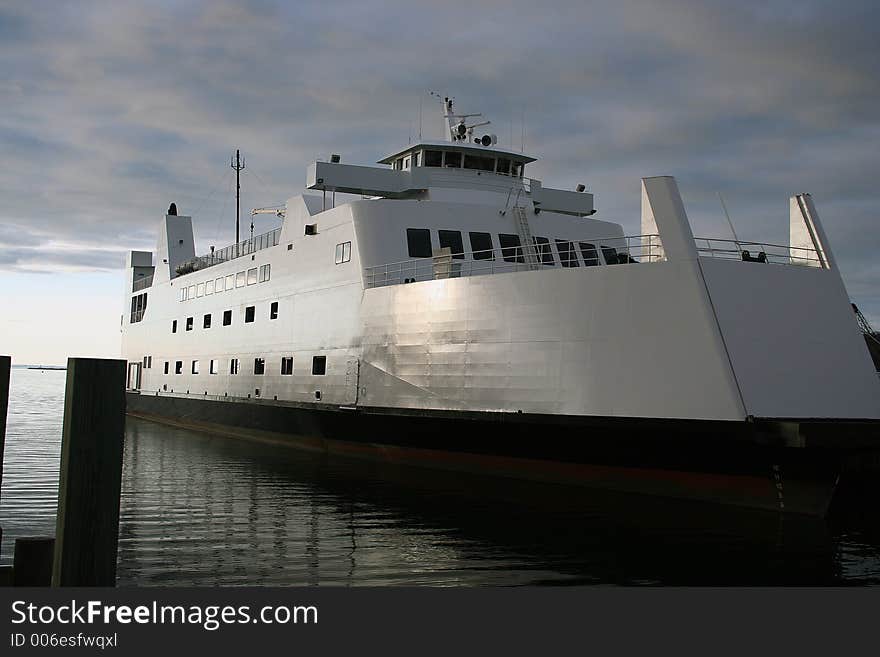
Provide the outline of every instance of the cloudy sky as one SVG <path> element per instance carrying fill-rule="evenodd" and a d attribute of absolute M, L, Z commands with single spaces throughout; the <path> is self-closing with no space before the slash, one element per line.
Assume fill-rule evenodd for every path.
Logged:
<path fill-rule="evenodd" d="M 485 112 L 502 141 L 520 148 L 524 125 L 526 151 L 540 159 L 528 174 L 565 189 L 583 181 L 596 195 L 601 218 L 623 223 L 629 233 L 638 233 L 640 176 L 676 175 L 696 234 L 730 237 L 717 195 L 723 193 L 740 238 L 786 242 L 789 194 L 812 192 L 852 298 L 880 325 L 880 230 L 876 178 L 880 156 L 880 47 L 878 2 L 635 0 L 556 2 L 447 1 L 430 3 L 362 0 L 322 2 L 19 2 L 0 0 L 0 145 L 3 149 L 0 182 L 0 345 L 17 362 L 63 362 L 67 355 L 118 356 L 124 252 L 155 247 L 157 222 L 171 200 L 194 219 L 198 251 L 234 240 L 233 178 L 228 155 L 240 146 L 249 164 L 243 176 L 243 208 L 275 204 L 302 191 L 307 163 L 339 151 L 346 162 L 369 164 L 418 133 L 419 98 L 425 98 L 423 135 L 439 136 L 439 123 L 426 91 L 455 95 L 459 110 Z M 261 218 L 257 231 L 274 227 L 273 219 Z"/>

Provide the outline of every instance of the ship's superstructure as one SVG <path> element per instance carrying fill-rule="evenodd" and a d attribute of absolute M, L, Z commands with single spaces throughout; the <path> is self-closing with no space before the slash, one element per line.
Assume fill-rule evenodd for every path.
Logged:
<path fill-rule="evenodd" d="M 620 225 L 600 219 L 590 192 L 550 188 L 524 174 L 533 157 L 504 148 L 469 115 L 455 114 L 451 99 L 443 99 L 445 141 L 418 141 L 382 159 L 378 168 L 345 164 L 336 156 L 308 167 L 306 193 L 276 210 L 280 228 L 197 257 L 190 217 L 170 213 L 162 219 L 157 252 L 129 254 L 123 334 L 131 412 L 240 432 L 288 435 L 311 447 L 348 446 L 340 452 L 396 454 L 403 460 L 449 465 L 445 452 L 456 453 L 466 468 L 484 467 L 505 475 L 527 462 L 546 475 L 550 462 L 567 472 L 562 478 L 633 490 L 646 489 L 640 484 L 618 485 L 618 474 L 652 468 L 663 472 L 666 494 L 713 498 L 718 494 L 692 494 L 681 472 L 715 473 L 722 488 L 739 485 L 723 477 L 766 478 L 768 493 L 724 493 L 736 503 L 785 507 L 777 491 L 782 461 L 805 473 L 834 449 L 829 422 L 844 423 L 859 445 L 871 445 L 880 413 L 880 386 L 830 247 L 809 194 L 790 198 L 790 244 L 781 246 L 694 237 L 673 178 L 644 178 L 640 236 L 626 236 Z M 824 504 L 805 494 L 802 510 L 813 512 Z M 656 445 L 669 430 L 668 455 Z M 337 192 L 360 197 L 336 204 Z"/>

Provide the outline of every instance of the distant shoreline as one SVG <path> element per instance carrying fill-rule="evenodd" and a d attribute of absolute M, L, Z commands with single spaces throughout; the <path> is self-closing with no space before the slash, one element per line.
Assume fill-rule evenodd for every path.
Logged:
<path fill-rule="evenodd" d="M 12 367 L 19 368 L 25 368 L 31 370 L 36 370 L 63 371 L 67 369 L 66 366 L 50 365 L 16 365 Z"/>

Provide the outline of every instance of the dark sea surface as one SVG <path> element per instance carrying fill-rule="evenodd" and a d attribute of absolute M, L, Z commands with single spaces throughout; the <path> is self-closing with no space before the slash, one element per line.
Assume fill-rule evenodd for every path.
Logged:
<path fill-rule="evenodd" d="M 125 448 L 118 567 L 119 585 L 307 585 L 742 584 L 880 584 L 880 498 L 850 493 L 836 501 L 826 520 L 606 493 L 378 465 L 311 454 L 279 446 L 244 442 L 128 419 Z M 54 534 L 65 372 L 13 369 L 0 514 L 4 534 L 0 561 L 10 564 L 15 536 Z"/>

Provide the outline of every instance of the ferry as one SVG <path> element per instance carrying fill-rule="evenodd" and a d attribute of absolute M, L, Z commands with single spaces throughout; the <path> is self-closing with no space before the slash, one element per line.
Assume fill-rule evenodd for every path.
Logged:
<path fill-rule="evenodd" d="M 633 236 L 597 209 L 595 196 L 583 186 L 558 190 L 526 175 L 535 158 L 499 143 L 479 114 L 460 114 L 449 97 L 439 99 L 445 140 L 416 140 L 369 166 L 346 163 L 339 154 L 307 166 L 306 191 L 277 208 L 253 210 L 274 214 L 279 227 L 219 249 L 196 251 L 192 219 L 172 205 L 160 222 L 156 252 L 130 251 L 126 261 L 122 353 L 127 362 L 127 411 L 130 415 L 241 438 L 281 442 L 307 449 L 389 462 L 736 505 L 788 513 L 825 515 L 844 465 L 880 450 L 880 384 L 813 199 L 806 192 L 789 197 L 789 245 L 694 236 L 674 177 L 642 178 L 640 232 Z"/>

